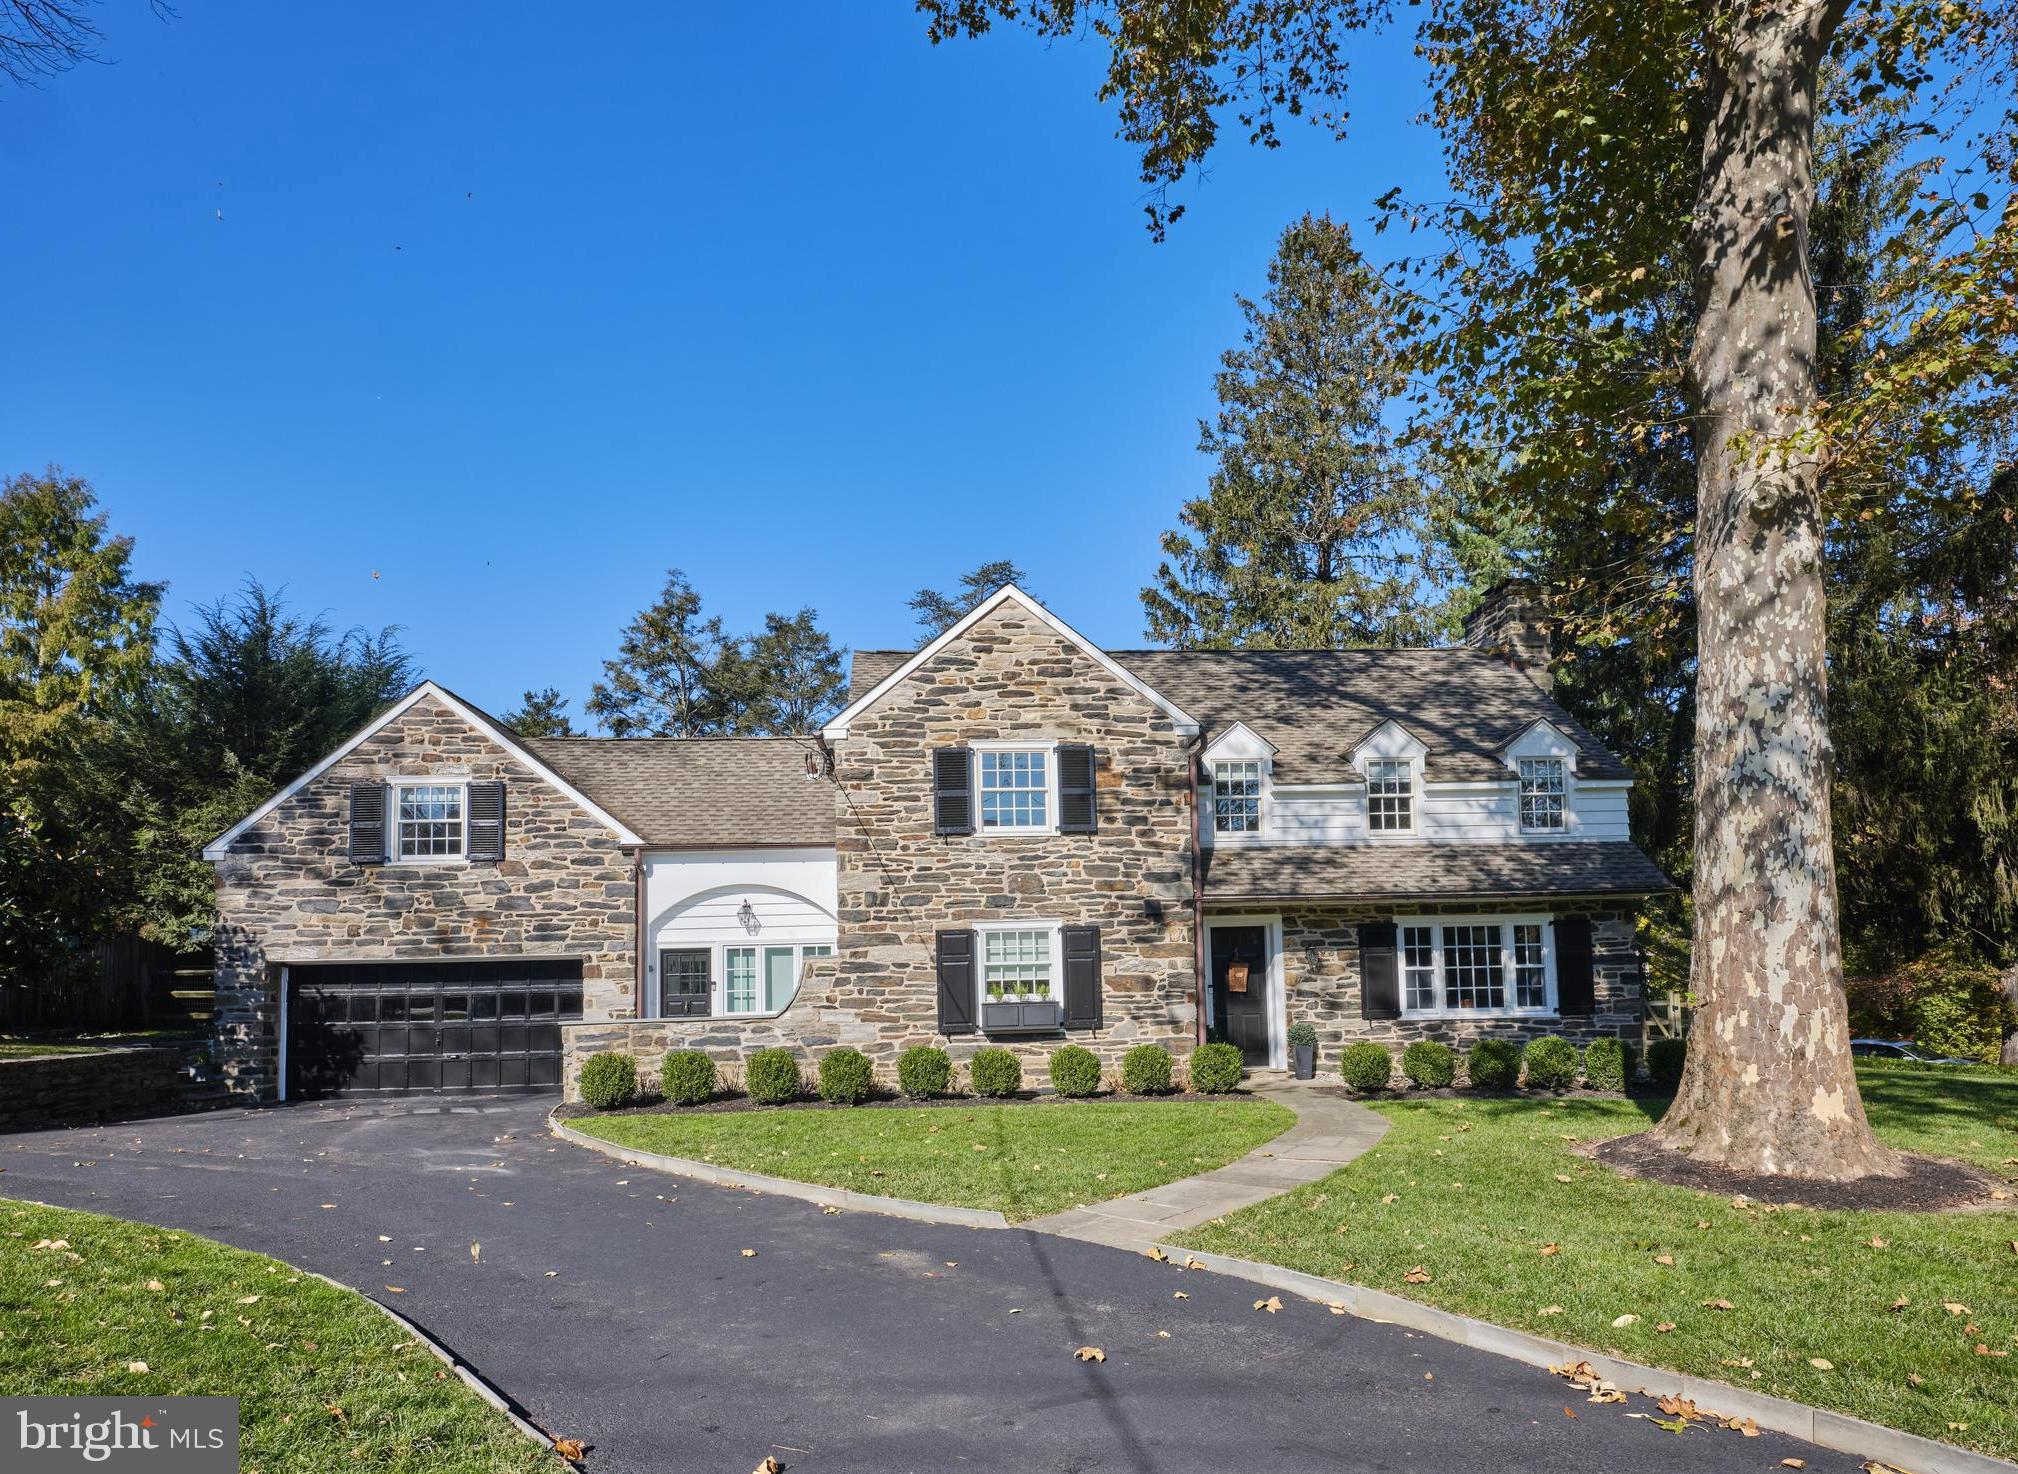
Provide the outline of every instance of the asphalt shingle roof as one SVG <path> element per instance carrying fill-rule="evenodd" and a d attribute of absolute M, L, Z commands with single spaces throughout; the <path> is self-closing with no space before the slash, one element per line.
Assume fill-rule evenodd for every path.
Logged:
<path fill-rule="evenodd" d="M 1224 847 L 1205 850 L 1206 899 L 1300 899 L 1383 900 L 1407 897 L 1426 900 L 1482 897 L 1644 895 L 1675 890 L 1672 881 L 1631 843 L 1574 841 L 1518 844 L 1466 843 L 1408 843 L 1319 846 Z"/>
<path fill-rule="evenodd" d="M 1203 724 L 1209 739 L 1240 721 L 1279 749 L 1272 768 L 1276 781 L 1291 784 L 1350 780 L 1352 749 L 1384 722 L 1394 719 L 1427 747 L 1426 775 L 1435 781 L 1494 781 L 1509 776 L 1498 750 L 1538 719 L 1547 718 L 1581 749 L 1576 768 L 1582 777 L 1626 778 L 1630 771 L 1561 706 L 1499 657 L 1469 648 L 1443 649 L 1273 650 L 1113 650 L 1108 654 Z M 908 659 L 913 651 L 856 651 L 852 668 L 851 698 L 858 698 Z"/>
<path fill-rule="evenodd" d="M 837 833 L 832 786 L 805 777 L 805 757 L 820 750 L 812 738 L 522 738 L 527 749 L 655 847 L 833 845 Z"/>

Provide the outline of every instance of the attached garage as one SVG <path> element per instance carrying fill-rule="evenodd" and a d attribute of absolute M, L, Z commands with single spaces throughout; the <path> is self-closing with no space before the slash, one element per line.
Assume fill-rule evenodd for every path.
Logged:
<path fill-rule="evenodd" d="M 288 1099 L 340 1096 L 558 1090 L 561 1080 L 561 1023 L 582 1018 L 582 967 L 580 959 L 291 964 L 287 968 L 286 1082 Z"/>

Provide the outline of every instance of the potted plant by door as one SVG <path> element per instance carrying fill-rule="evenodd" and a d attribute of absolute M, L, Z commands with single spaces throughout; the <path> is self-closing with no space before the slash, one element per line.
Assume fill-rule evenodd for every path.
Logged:
<path fill-rule="evenodd" d="M 1303 1021 L 1290 1026 L 1287 1037 L 1292 1051 L 1295 1078 L 1302 1080 L 1313 1079 L 1315 1074 L 1315 1056 L 1317 1037 L 1313 1026 Z"/>

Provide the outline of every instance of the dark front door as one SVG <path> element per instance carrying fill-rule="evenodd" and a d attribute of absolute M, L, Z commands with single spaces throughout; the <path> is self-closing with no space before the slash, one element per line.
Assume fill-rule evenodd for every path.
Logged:
<path fill-rule="evenodd" d="M 665 1018 L 706 1017 L 710 1012 L 711 986 L 710 964 L 711 952 L 707 948 L 693 949 L 666 949 L 659 952 L 660 1016 Z"/>
<path fill-rule="evenodd" d="M 1261 926 L 1215 926 L 1210 929 L 1210 952 L 1213 1021 L 1211 1037 L 1235 1044 L 1241 1049 L 1244 1063 L 1255 1068 L 1270 1065 L 1267 993 L 1267 931 Z M 1244 966 L 1244 979 L 1238 972 Z"/>
<path fill-rule="evenodd" d="M 582 965 L 576 958 L 466 962 L 290 965 L 289 972 L 288 1074 L 290 1099 L 338 1095 L 556 1089 L 560 1084 L 562 1022 L 582 1017 Z"/>

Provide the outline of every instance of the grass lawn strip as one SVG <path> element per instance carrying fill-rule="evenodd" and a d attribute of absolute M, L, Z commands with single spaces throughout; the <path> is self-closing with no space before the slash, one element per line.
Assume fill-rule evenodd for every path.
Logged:
<path fill-rule="evenodd" d="M 1192 1103 L 1060 1103 L 845 1111 L 787 1109 L 727 1114 L 662 1114 L 569 1118 L 567 1126 L 621 1146 L 868 1194 L 1000 1211 L 1012 1222 L 1148 1189 L 1224 1165 L 1280 1134 L 1295 1122 L 1291 1110 L 1264 1100 L 1230 1100 Z"/>
<path fill-rule="evenodd" d="M 2018 1450 L 2018 1212 L 1876 1213 L 1773 1208 L 1621 1177 L 1578 1154 L 1579 1144 L 1646 1129 L 1663 1102 L 1478 1098 L 1380 1103 L 1394 1127 L 1376 1149 L 1321 1181 L 1173 1237 L 1176 1243 L 1365 1285 L 1543 1336 L 1789 1398 L 2009 1459 Z M 2018 1078 L 1971 1081 L 1876 1071 L 1862 1077 L 1873 1123 L 1887 1142 L 1911 1150 L 1963 1157 L 2009 1180 L 2018 1167 Z"/>
<path fill-rule="evenodd" d="M 323 1474 L 338 1469 L 366 1474 L 566 1474 L 561 1461 L 533 1444 L 376 1308 L 359 1297 L 274 1260 L 180 1232 L 97 1215 L 0 1199 L 0 1384 L 16 1395 L 102 1396 L 235 1395 L 240 1398 L 241 1468 L 248 1474 Z"/>

